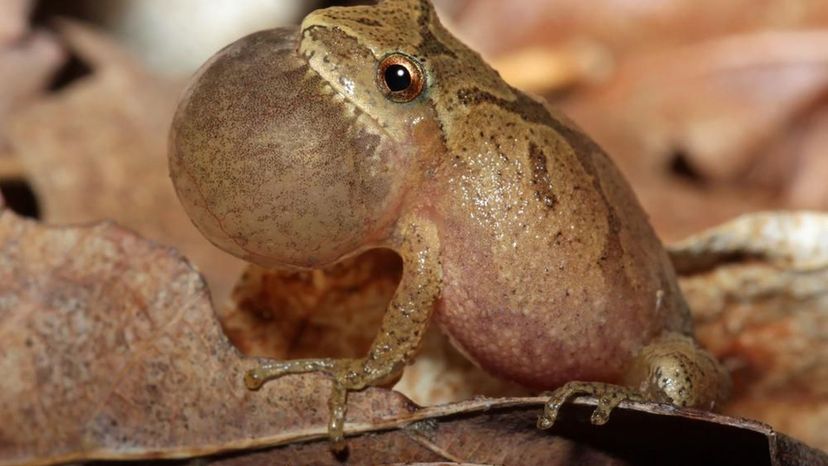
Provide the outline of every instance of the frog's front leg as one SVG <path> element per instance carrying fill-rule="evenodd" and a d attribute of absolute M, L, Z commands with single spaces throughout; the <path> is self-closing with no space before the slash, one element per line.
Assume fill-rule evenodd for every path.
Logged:
<path fill-rule="evenodd" d="M 641 350 L 625 374 L 623 386 L 596 382 L 569 382 L 552 393 L 544 408 L 544 412 L 537 422 L 540 429 L 550 428 L 556 421 L 560 407 L 566 402 L 580 395 L 592 395 L 599 399 L 591 418 L 591 423 L 598 425 L 606 424 L 612 411 L 621 401 L 647 401 L 669 403 L 677 406 L 712 409 L 727 397 L 730 386 L 730 377 L 713 356 L 699 347 L 691 337 L 668 331 Z"/>
<path fill-rule="evenodd" d="M 343 449 L 344 427 L 348 392 L 361 390 L 369 386 L 383 384 L 394 379 L 411 359 L 419 346 L 426 330 L 435 303 L 440 293 L 442 278 L 442 272 L 439 257 L 439 242 L 436 228 L 428 221 L 418 218 L 404 223 L 394 236 L 394 243 L 403 260 L 403 272 L 401 282 L 385 313 L 379 333 L 373 342 L 367 356 L 361 359 L 334 359 L 326 358 L 268 362 L 248 372 L 245 377 L 245 382 L 249 389 L 259 389 L 266 381 L 286 375 L 313 372 L 321 372 L 331 376 L 333 383 L 333 391 L 329 399 L 330 417 L 328 432 L 336 450 Z"/>

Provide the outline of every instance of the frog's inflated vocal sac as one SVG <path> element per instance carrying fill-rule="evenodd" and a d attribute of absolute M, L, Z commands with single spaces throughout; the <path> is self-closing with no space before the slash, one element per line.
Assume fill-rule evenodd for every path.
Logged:
<path fill-rule="evenodd" d="M 387 309 L 380 332 L 364 359 L 321 359 L 272 362 L 246 375 L 251 389 L 275 377 L 317 370 L 332 377 L 330 434 L 335 441 L 342 441 L 347 393 L 393 380 L 411 360 L 432 317 L 460 350 L 489 373 L 539 389 L 556 388 L 538 425 L 551 426 L 561 403 L 578 394 L 596 394 L 601 399 L 592 422 L 602 423 L 619 400 L 634 398 L 709 408 L 726 396 L 729 378 L 715 360 L 696 345 L 688 312 L 669 261 L 629 186 L 602 150 L 565 117 L 507 84 L 476 54 L 444 29 L 428 0 L 385 0 L 376 5 L 318 10 L 306 17 L 298 31 L 281 29 L 253 33 L 224 49 L 202 67 L 184 96 L 174 121 L 170 141 L 170 170 L 181 201 L 200 230 L 218 246 L 246 260 L 271 267 L 321 267 L 373 247 L 397 250 L 404 263 L 403 278 Z"/>

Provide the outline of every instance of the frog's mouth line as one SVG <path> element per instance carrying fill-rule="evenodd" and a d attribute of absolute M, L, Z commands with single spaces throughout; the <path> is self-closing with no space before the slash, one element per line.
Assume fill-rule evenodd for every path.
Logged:
<path fill-rule="evenodd" d="M 300 49 L 301 43 L 307 34 L 314 29 L 321 27 L 319 26 L 310 26 L 309 28 L 300 31 L 292 36 L 294 40 L 294 46 L 297 56 L 303 60 L 310 71 L 330 90 L 332 94 L 337 96 L 355 110 L 354 114 L 349 114 L 347 105 L 342 107 L 342 116 L 349 119 L 355 124 L 365 125 L 359 122 L 359 117 L 363 116 L 373 123 L 374 128 L 362 128 L 367 130 L 374 129 L 391 140 L 396 140 L 381 121 L 374 117 L 369 110 L 361 105 L 350 97 L 338 86 L 333 83 L 328 79 L 317 69 L 312 65 L 313 51 L 308 51 L 302 52 Z M 348 35 L 345 32 L 338 28 L 333 28 L 344 35 Z M 374 56 L 378 66 L 380 59 Z"/>

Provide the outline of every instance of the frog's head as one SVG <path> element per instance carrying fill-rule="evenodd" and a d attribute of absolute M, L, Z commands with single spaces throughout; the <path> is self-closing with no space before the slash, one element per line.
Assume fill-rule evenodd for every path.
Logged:
<path fill-rule="evenodd" d="M 339 94 L 356 107 L 372 115 L 395 137 L 403 139 L 411 122 L 432 110 L 437 112 L 442 124 L 450 124 L 452 119 L 464 117 L 463 95 L 486 93 L 501 97 L 512 97 L 511 88 L 505 85 L 498 74 L 479 55 L 457 39 L 444 28 L 429 0 L 382 0 L 376 5 L 333 8 L 314 11 L 305 18 L 301 25 L 299 51 L 310 67 Z"/>
<path fill-rule="evenodd" d="M 200 69 L 183 97 L 173 123 L 170 139 L 170 172 L 181 201 L 198 228 L 214 243 L 237 256 L 262 265 L 289 265 L 307 267 L 323 265 L 365 248 L 385 244 L 400 214 L 410 208 L 423 179 L 430 177 L 446 150 L 434 103 L 434 64 L 452 52 L 433 33 L 446 34 L 427 0 L 386 0 L 378 5 L 323 9 L 308 15 L 300 29 L 277 29 L 252 34 L 223 49 Z"/>

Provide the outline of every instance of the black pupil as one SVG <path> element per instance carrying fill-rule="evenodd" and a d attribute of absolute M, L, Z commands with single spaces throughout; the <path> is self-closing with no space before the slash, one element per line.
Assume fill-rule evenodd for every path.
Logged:
<path fill-rule="evenodd" d="M 408 70 L 404 65 L 394 64 L 387 67 L 385 71 L 385 76 L 384 76 L 386 84 L 391 91 L 396 92 L 403 91 L 409 88 L 411 84 L 411 76 Z"/>

